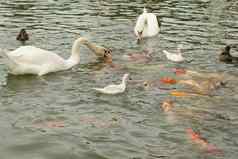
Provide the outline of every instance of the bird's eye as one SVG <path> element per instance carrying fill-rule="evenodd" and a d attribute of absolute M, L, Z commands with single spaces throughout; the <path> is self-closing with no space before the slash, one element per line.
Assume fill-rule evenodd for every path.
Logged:
<path fill-rule="evenodd" d="M 148 84 L 147 82 L 144 82 L 144 85 L 145 87 L 149 85 Z"/>

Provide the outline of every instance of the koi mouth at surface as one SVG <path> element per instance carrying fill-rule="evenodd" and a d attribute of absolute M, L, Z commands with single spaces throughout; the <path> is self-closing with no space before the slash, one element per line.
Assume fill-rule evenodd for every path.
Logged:
<path fill-rule="evenodd" d="M 209 142 L 198 133 L 194 131 L 192 130 L 194 129 L 189 128 L 185 130 L 187 131 L 186 132 L 188 136 L 189 136 L 192 141 L 193 142 L 197 144 L 198 145 L 200 145 L 203 150 L 207 153 L 215 155 L 224 155 L 224 152 L 220 149 L 215 146 L 215 145 L 208 143 Z"/>

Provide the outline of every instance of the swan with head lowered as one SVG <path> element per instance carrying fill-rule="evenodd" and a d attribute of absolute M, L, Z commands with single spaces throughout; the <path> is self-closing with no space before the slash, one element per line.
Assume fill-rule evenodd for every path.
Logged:
<path fill-rule="evenodd" d="M 136 35 L 139 40 L 143 38 L 144 37 L 150 37 L 154 36 L 158 34 L 160 30 L 160 25 L 162 24 L 158 20 L 155 14 L 151 13 L 147 13 L 146 7 L 145 9 L 144 7 L 143 13 L 138 17 L 136 25 L 134 29 L 134 31 Z"/>
<path fill-rule="evenodd" d="M 86 46 L 99 58 L 104 58 L 110 54 L 111 54 L 111 50 L 97 45 L 88 41 L 88 40 L 82 37 L 81 37 L 74 41 L 71 52 L 71 56 L 67 59 L 65 59 L 61 57 L 57 54 L 53 52 L 46 50 L 41 49 L 33 46 L 22 46 L 13 51 L 9 52 L 5 50 L 0 50 L 1 51 L 4 58 L 4 62 L 7 66 L 8 69 L 11 74 L 17 75 L 30 74 L 34 74 L 40 76 L 47 74 L 51 72 L 55 72 L 60 71 L 67 70 L 80 63 L 80 49 L 81 45 L 85 45 Z"/>

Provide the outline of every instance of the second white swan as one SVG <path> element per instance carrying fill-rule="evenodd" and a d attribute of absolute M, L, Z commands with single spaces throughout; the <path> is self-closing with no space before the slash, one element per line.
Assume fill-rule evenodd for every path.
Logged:
<path fill-rule="evenodd" d="M 143 13 L 138 17 L 136 25 L 134 29 L 134 31 L 138 39 L 142 39 L 144 37 L 150 37 L 154 36 L 158 34 L 160 30 L 159 26 L 160 24 L 157 19 L 156 15 L 152 13 L 147 13 L 147 11 L 144 7 Z"/>

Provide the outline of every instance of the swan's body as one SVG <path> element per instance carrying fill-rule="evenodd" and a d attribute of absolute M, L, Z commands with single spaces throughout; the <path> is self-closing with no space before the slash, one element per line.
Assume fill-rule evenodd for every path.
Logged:
<path fill-rule="evenodd" d="M 10 52 L 7 52 L 2 50 L 3 54 L 4 58 L 5 56 L 4 62 L 7 66 L 11 74 L 17 75 L 28 74 L 33 74 L 41 76 L 51 72 L 55 72 L 69 69 L 78 64 L 79 64 L 80 60 L 80 47 L 82 44 L 85 45 L 93 51 L 97 56 L 101 57 L 105 56 L 105 52 L 107 52 L 105 48 L 97 46 L 96 45 L 91 43 L 84 38 L 78 38 L 74 43 L 72 47 L 72 52 L 70 57 L 66 60 L 61 57 L 53 52 L 45 50 L 32 46 L 22 46 L 15 50 Z"/>
<path fill-rule="evenodd" d="M 182 55 L 180 46 L 179 48 L 178 46 L 177 53 L 171 53 L 165 50 L 163 50 L 163 53 L 166 55 L 167 59 L 175 62 L 183 62 L 185 60 L 183 56 Z"/>
<path fill-rule="evenodd" d="M 138 17 L 136 25 L 134 29 L 134 31 L 137 37 L 140 39 L 144 37 L 150 37 L 154 36 L 158 34 L 160 30 L 159 25 L 159 23 L 155 14 L 151 13 L 147 13 L 147 11 L 144 7 L 144 10 L 142 14 Z"/>
<path fill-rule="evenodd" d="M 116 94 L 123 93 L 125 91 L 126 87 L 126 81 L 128 78 L 129 74 L 124 74 L 122 81 L 122 83 L 118 85 L 114 85 L 113 83 L 113 85 L 109 85 L 103 88 L 92 88 L 95 90 L 101 93 L 106 94 Z"/>

